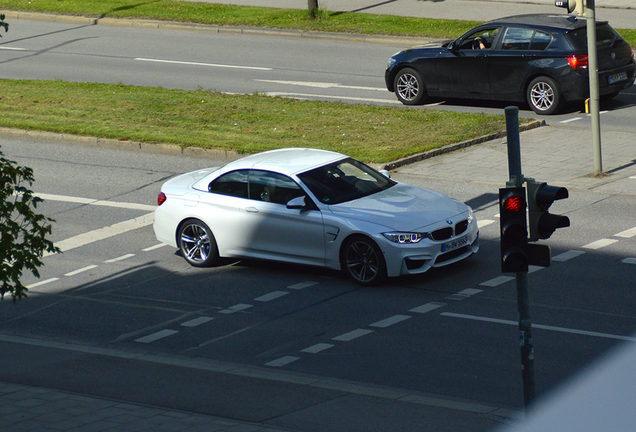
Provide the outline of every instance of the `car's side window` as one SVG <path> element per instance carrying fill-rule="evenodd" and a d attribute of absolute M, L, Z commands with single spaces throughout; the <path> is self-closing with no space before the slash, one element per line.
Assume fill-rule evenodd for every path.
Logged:
<path fill-rule="evenodd" d="M 552 41 L 552 36 L 548 33 L 540 31 L 535 31 L 530 47 L 530 50 L 534 50 L 541 51 L 545 50 L 550 44 Z"/>
<path fill-rule="evenodd" d="M 508 27 L 505 32 L 502 41 L 502 50 L 529 50 L 531 42 L 534 34 L 534 30 L 532 29 L 513 27 Z"/>
<path fill-rule="evenodd" d="M 248 170 L 239 170 L 227 173 L 221 176 L 212 182 L 210 184 L 208 188 L 210 192 L 219 194 L 232 196 L 242 198 L 248 198 Z"/>
<path fill-rule="evenodd" d="M 302 189 L 290 178 L 284 175 L 267 171 L 251 170 L 249 176 L 249 195 L 250 199 L 286 205 L 291 199 L 304 195 Z"/>
<path fill-rule="evenodd" d="M 475 32 L 468 35 L 463 39 L 459 48 L 461 50 L 472 50 L 491 49 L 493 45 L 499 30 L 498 26 L 494 28 L 481 29 Z"/>

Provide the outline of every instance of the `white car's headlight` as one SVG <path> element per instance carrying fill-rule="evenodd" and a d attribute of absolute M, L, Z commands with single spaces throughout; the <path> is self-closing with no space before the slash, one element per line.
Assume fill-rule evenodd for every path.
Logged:
<path fill-rule="evenodd" d="M 467 220 L 469 225 L 472 223 L 475 218 L 473 213 L 473 209 L 469 206 L 468 207 L 468 216 Z"/>
<path fill-rule="evenodd" d="M 386 233 L 382 233 L 384 237 L 393 242 L 403 244 L 418 243 L 429 235 L 426 233 L 421 233 L 399 232 L 390 232 Z"/>

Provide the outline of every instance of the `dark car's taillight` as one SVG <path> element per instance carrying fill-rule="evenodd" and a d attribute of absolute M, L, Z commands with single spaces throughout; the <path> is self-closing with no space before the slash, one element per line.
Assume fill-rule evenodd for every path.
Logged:
<path fill-rule="evenodd" d="M 588 69 L 588 55 L 575 54 L 566 57 L 569 64 L 574 70 L 583 70 Z"/>
<path fill-rule="evenodd" d="M 167 199 L 166 195 L 162 192 L 161 191 L 158 195 L 157 200 L 157 205 L 159 206 L 163 204 Z"/>

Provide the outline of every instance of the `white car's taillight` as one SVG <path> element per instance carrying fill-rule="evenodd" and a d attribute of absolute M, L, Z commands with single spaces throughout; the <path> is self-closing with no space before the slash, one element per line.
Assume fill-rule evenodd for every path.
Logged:
<path fill-rule="evenodd" d="M 166 195 L 162 192 L 161 191 L 158 195 L 157 200 L 157 205 L 159 206 L 163 204 L 167 199 Z"/>

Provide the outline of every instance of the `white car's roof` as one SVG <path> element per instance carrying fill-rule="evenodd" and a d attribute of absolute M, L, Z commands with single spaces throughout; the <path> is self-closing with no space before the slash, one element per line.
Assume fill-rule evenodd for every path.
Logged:
<path fill-rule="evenodd" d="M 263 152 L 247 156 L 232 162 L 223 167 L 224 172 L 235 170 L 251 168 L 279 172 L 287 175 L 291 175 L 309 170 L 347 157 L 348 156 L 336 152 L 318 149 L 306 148 L 287 148 Z"/>

